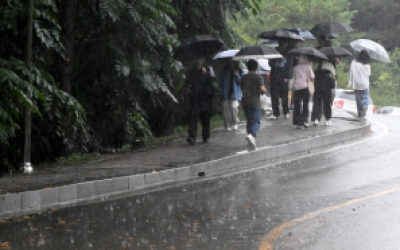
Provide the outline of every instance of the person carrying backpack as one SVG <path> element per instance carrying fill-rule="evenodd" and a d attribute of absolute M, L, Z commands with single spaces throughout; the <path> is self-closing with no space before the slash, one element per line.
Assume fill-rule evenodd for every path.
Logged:
<path fill-rule="evenodd" d="M 279 46 L 277 50 L 284 58 L 270 59 L 269 62 L 271 69 L 270 77 L 271 81 L 271 99 L 273 114 L 270 118 L 272 120 L 277 120 L 280 116 L 280 110 L 279 105 L 281 100 L 282 107 L 285 119 L 289 118 L 288 99 L 289 85 L 288 81 L 289 77 L 287 75 L 287 70 L 286 66 L 287 60 L 286 55 L 288 43 L 288 39 L 284 38 L 279 38 Z"/>
<path fill-rule="evenodd" d="M 332 91 L 335 87 L 336 71 L 334 66 L 331 62 L 321 59 L 319 59 L 313 66 L 315 77 L 315 83 L 314 81 L 315 90 L 313 100 L 313 108 L 311 116 L 311 120 L 317 127 L 321 119 L 323 113 L 326 121 L 325 125 L 329 126 L 333 124 L 330 120 L 332 116 L 332 109 L 331 105 L 332 95 Z"/>

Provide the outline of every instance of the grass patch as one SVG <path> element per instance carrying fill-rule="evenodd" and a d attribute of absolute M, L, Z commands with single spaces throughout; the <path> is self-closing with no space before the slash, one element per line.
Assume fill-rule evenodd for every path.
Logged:
<path fill-rule="evenodd" d="M 53 167 L 59 165 L 78 165 L 82 164 L 87 163 L 100 157 L 105 156 L 109 154 L 118 154 L 127 153 L 132 150 L 132 145 L 126 144 L 122 148 L 118 149 L 113 149 L 108 153 L 102 154 L 97 152 L 91 153 L 75 153 L 67 157 L 62 157 L 58 159 L 53 163 L 43 163 L 35 165 L 34 167 L 37 168 Z M 148 137 L 144 142 L 145 147 L 149 147 L 158 146 L 177 139 L 183 137 L 187 137 L 188 126 L 181 126 L 177 125 L 174 130 L 174 133 L 170 135 L 161 137 Z M 222 115 L 217 113 L 211 119 L 210 123 L 211 129 L 218 127 L 223 125 Z M 201 131 L 201 124 L 199 124 L 198 130 Z"/>

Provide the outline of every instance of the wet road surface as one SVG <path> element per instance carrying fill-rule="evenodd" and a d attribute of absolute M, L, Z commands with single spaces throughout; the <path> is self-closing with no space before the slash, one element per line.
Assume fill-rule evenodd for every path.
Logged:
<path fill-rule="evenodd" d="M 258 166 L 253 169 L 223 176 L 209 178 L 199 182 L 187 183 L 161 190 L 110 201 L 50 211 L 23 217 L 0 221 L 0 249 L 273 249 L 337 249 L 397 249 L 400 244 L 400 214 L 399 210 L 400 196 L 400 168 L 398 157 L 400 150 L 400 137 L 399 118 L 375 115 L 369 119 L 386 124 L 390 131 L 377 125 L 371 126 L 377 136 L 349 144 L 312 152 L 307 156 L 297 156 L 272 166 Z M 286 224 L 287 225 L 271 237 L 267 234 Z M 393 188 L 391 192 L 377 195 Z"/>

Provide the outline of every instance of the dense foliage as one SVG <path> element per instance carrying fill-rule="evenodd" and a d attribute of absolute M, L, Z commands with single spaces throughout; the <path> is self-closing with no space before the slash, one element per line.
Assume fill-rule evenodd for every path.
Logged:
<path fill-rule="evenodd" d="M 400 47 L 400 26 L 398 25 L 400 21 L 400 2 L 393 0 L 382 0 L 378 1 L 372 0 L 352 0 L 350 8 L 357 11 L 352 21 L 353 27 L 357 30 L 364 33 L 369 39 L 376 40 L 383 44 L 386 47 L 392 47 L 390 48 Z"/>
<path fill-rule="evenodd" d="M 229 23 L 233 30 L 249 43 L 255 43 L 257 40 L 257 35 L 265 31 L 285 28 L 296 27 L 306 29 L 310 29 L 316 24 L 324 21 L 335 20 L 349 23 L 355 11 L 349 11 L 350 0 L 332 0 L 328 1 L 322 0 L 305 0 L 301 1 L 285 0 L 262 0 L 260 6 L 260 12 L 256 15 L 252 15 L 248 19 L 244 16 L 239 16 L 237 23 L 234 18 L 229 19 Z"/>
<path fill-rule="evenodd" d="M 17 0 L 0 1 L 0 31 L 2 35 L 0 48 L 0 174 L 11 168 L 17 169 L 22 162 L 24 138 L 24 112 L 29 107 L 33 112 L 32 125 L 32 163 L 51 161 L 57 158 L 80 152 L 104 152 L 121 147 L 139 138 L 169 134 L 174 128 L 176 110 L 180 110 L 176 92 L 183 81 L 183 65 L 171 57 L 174 47 L 178 45 L 180 40 L 196 34 L 210 34 L 223 39 L 228 47 L 232 45 L 234 38 L 226 25 L 225 14 L 244 13 L 249 8 L 256 12 L 259 6 L 257 0 L 233 0 L 228 3 L 221 0 L 190 1 L 170 0 L 35 0 L 34 15 L 33 67 L 29 70 L 25 64 L 27 37 L 27 1 Z M 26 96 L 27 88 L 33 92 L 32 100 Z"/>
<path fill-rule="evenodd" d="M 27 107 L 32 110 L 32 163 L 52 161 L 60 157 L 83 152 L 107 152 L 131 143 L 139 138 L 167 135 L 172 132 L 177 122 L 182 122 L 181 117 L 176 117 L 183 109 L 178 97 L 184 78 L 184 69 L 189 65 L 183 65 L 172 58 L 173 49 L 181 40 L 197 34 L 209 34 L 222 39 L 225 43 L 224 49 L 236 47 L 245 43 L 255 43 L 257 34 L 267 30 L 285 27 L 311 28 L 315 23 L 328 20 L 337 20 L 349 23 L 358 31 L 346 36 L 340 36 L 334 43 L 347 42 L 351 39 L 363 36 L 381 40 L 393 47 L 392 64 L 373 64 L 373 88 L 372 95 L 376 103 L 386 104 L 389 99 L 397 104 L 399 89 L 397 85 L 399 72 L 397 62 L 399 58 L 397 49 L 400 39 L 393 24 L 397 23 L 399 4 L 393 0 L 384 0 L 385 4 L 379 4 L 372 0 L 365 1 L 357 0 L 304 0 L 300 1 L 284 0 L 205 0 L 201 1 L 183 0 L 34 0 L 34 31 L 32 69 L 28 69 L 25 62 L 27 47 L 27 1 L 17 0 L 5 0 L 0 2 L 0 86 L 0 175 L 8 169 L 18 168 L 22 161 L 24 138 L 24 114 Z M 345 61 L 339 68 L 341 81 L 345 82 L 347 67 Z M 32 100 L 26 95 L 28 88 L 33 94 Z M 381 95 L 391 96 L 384 100 Z"/>
<path fill-rule="evenodd" d="M 71 96 L 59 90 L 52 76 L 48 73 L 49 63 L 52 53 L 62 53 L 63 47 L 58 38 L 60 29 L 55 14 L 57 10 L 53 1 L 43 0 L 37 0 L 34 12 L 34 41 L 32 67 L 29 71 L 25 63 L 27 28 L 26 30 L 27 16 L 27 5 L 25 0 L 0 1 L 0 31 L 2 35 L 0 42 L 0 168 L 0 174 L 8 168 L 17 168 L 22 161 L 24 117 L 25 109 L 30 108 L 33 113 L 33 122 L 32 139 L 34 145 L 32 154 L 35 160 L 51 160 L 58 154 L 62 153 L 65 148 L 73 150 L 82 150 L 83 142 L 88 141 L 90 137 L 85 122 L 85 113 L 81 105 Z M 33 94 L 32 99 L 28 98 L 26 92 L 29 88 Z M 69 133 L 77 134 L 71 140 L 65 136 Z M 67 121 L 68 127 L 64 126 Z"/>
<path fill-rule="evenodd" d="M 334 0 L 330 1 L 314 0 L 293 1 L 289 0 L 262 0 L 260 6 L 261 10 L 258 15 L 252 15 L 248 19 L 240 17 L 237 23 L 234 18 L 230 18 L 228 22 L 234 31 L 241 37 L 249 43 L 253 43 L 257 42 L 257 35 L 264 31 L 292 27 L 298 27 L 306 29 L 310 29 L 313 25 L 323 21 L 334 20 L 344 22 L 349 24 L 353 27 L 355 31 L 344 35 L 338 35 L 338 39 L 333 40 L 333 45 L 342 45 L 348 47 L 348 43 L 359 38 L 365 38 L 377 41 L 387 48 L 391 56 L 392 62 L 388 64 L 372 62 L 371 66 L 372 70 L 371 83 L 371 96 L 374 102 L 377 107 L 389 105 L 400 106 L 400 76 L 399 65 L 400 61 L 398 48 L 400 47 L 400 34 L 398 25 L 400 17 L 400 2 L 393 0 L 385 0 L 381 1 L 369 0 Z M 342 60 L 337 69 L 339 78 L 338 82 L 338 86 L 342 88 L 346 88 L 348 80 L 348 73 L 351 57 Z M 316 42 L 309 42 L 304 46 L 316 46 Z"/>

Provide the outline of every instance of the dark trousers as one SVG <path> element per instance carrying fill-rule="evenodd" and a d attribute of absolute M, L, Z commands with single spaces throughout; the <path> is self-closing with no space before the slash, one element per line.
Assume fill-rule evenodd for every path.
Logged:
<path fill-rule="evenodd" d="M 316 89 L 313 99 L 313 108 L 311 116 L 311 121 L 315 121 L 316 120 L 320 121 L 322 116 L 322 112 L 324 115 L 326 120 L 330 120 L 332 116 L 331 99 L 332 93 L 331 89 L 327 88 L 328 89 L 324 89 L 320 90 Z"/>
<path fill-rule="evenodd" d="M 308 87 L 304 89 L 294 91 L 294 102 L 293 121 L 293 125 L 302 125 L 308 121 L 309 110 L 308 106 L 309 102 L 309 94 Z"/>
<path fill-rule="evenodd" d="M 275 82 L 271 84 L 271 101 L 272 105 L 273 113 L 274 116 L 279 117 L 280 115 L 279 103 L 279 99 L 282 99 L 282 106 L 283 112 L 284 114 L 288 114 L 288 83 L 283 82 L 281 83 Z"/>
<path fill-rule="evenodd" d="M 212 114 L 212 110 L 210 109 L 202 109 L 198 107 L 193 107 L 189 109 L 189 126 L 188 131 L 189 137 L 193 139 L 195 142 L 196 138 L 199 119 L 199 117 L 201 122 L 202 128 L 202 135 L 203 139 L 207 139 L 210 138 L 210 122 Z"/>

